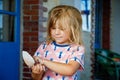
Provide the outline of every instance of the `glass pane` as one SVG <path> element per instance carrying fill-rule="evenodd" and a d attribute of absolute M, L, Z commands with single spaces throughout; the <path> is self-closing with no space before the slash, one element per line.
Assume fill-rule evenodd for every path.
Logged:
<path fill-rule="evenodd" d="M 91 6 L 91 1 L 89 0 L 80 0 L 81 1 L 80 8 L 81 12 L 82 10 L 81 14 L 82 12 L 83 25 L 82 27 L 84 31 L 89 31 L 90 33 L 91 29 L 91 15 L 90 12 L 91 8 L 90 4 Z"/>
<path fill-rule="evenodd" d="M 0 0 L 0 10 L 4 10 L 12 12 L 16 11 L 15 10 L 15 0 Z"/>
<path fill-rule="evenodd" d="M 6 15 L 0 14 L 0 42 L 7 41 L 11 41 L 9 42 L 14 41 L 14 16 Z"/>

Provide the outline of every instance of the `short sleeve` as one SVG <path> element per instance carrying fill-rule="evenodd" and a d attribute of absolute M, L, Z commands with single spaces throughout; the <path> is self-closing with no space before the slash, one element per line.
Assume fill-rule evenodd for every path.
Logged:
<path fill-rule="evenodd" d="M 76 61 L 81 65 L 79 69 L 82 70 L 84 69 L 84 51 L 85 53 L 84 48 L 83 46 L 79 46 L 74 49 L 73 50 L 71 55 L 69 59 L 69 61 L 72 60 Z"/>
<path fill-rule="evenodd" d="M 34 55 L 35 56 L 43 57 L 44 50 L 46 47 L 46 42 L 42 42 L 36 51 Z"/>

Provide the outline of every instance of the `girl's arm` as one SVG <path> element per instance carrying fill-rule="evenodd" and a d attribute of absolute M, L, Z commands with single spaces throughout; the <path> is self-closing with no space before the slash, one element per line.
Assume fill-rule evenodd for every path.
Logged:
<path fill-rule="evenodd" d="M 64 63 L 57 62 L 44 59 L 39 61 L 41 62 L 41 63 L 48 68 L 53 71 L 62 75 L 71 76 L 72 75 L 79 69 L 80 65 L 77 61 L 75 61 L 71 60 L 68 64 Z"/>

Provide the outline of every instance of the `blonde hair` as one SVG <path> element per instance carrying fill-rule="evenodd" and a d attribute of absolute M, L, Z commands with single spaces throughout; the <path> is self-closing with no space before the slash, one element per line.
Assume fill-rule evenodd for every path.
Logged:
<path fill-rule="evenodd" d="M 83 44 L 82 37 L 82 22 L 81 13 L 75 8 L 71 6 L 65 5 L 61 5 L 57 6 L 52 9 L 51 10 L 49 13 L 48 22 L 48 26 L 47 24 L 48 28 L 47 32 L 48 30 L 47 35 L 47 41 L 49 42 L 53 41 L 53 39 L 50 33 L 51 28 L 55 26 L 54 25 L 56 24 L 57 21 L 59 23 L 60 27 L 64 28 L 65 27 L 67 29 L 69 29 L 70 35 L 70 43 L 80 44 L 81 45 Z"/>

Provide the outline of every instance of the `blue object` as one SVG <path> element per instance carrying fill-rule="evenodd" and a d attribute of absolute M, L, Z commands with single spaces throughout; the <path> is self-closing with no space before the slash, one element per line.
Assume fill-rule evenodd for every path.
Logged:
<path fill-rule="evenodd" d="M 8 42 L 10 41 L 4 42 L 0 42 L 0 80 L 18 80 L 20 79 L 19 75 L 20 77 L 20 1 L 22 0 L 14 0 L 15 4 L 15 11 L 13 12 L 8 11 L 4 10 L 0 10 L 0 15 L 4 14 L 12 16 L 14 16 L 14 21 L 15 19 L 14 24 L 14 34 L 13 39 L 14 37 L 13 41 Z"/>

